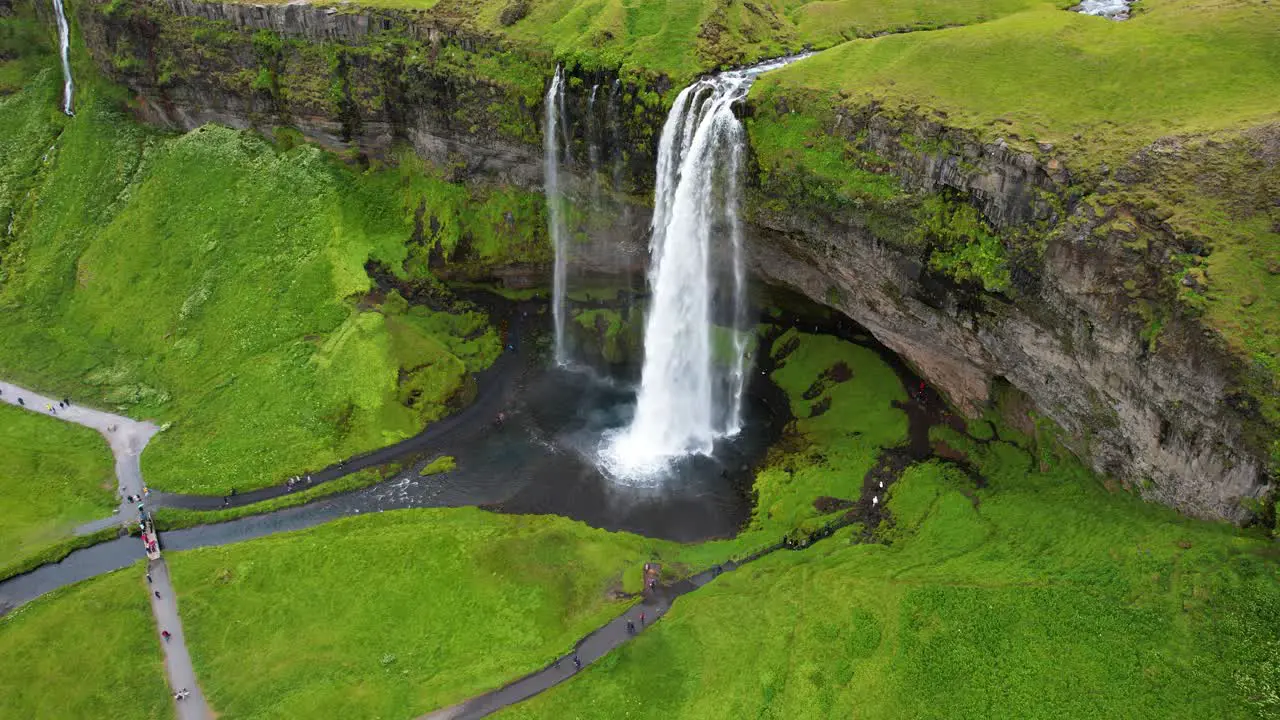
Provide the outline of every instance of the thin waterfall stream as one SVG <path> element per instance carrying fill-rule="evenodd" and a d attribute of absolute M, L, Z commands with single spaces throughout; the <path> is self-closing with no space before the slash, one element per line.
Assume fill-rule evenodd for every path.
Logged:
<path fill-rule="evenodd" d="M 568 362 L 565 333 L 565 298 L 567 291 L 567 238 L 568 232 L 564 216 L 564 202 L 560 185 L 561 146 L 564 122 L 564 75 L 562 67 L 558 65 L 545 99 L 544 150 L 544 189 L 548 215 L 549 230 L 554 250 L 552 309 L 554 340 L 554 359 L 557 366 L 565 366 Z"/>
<path fill-rule="evenodd" d="M 70 117 L 74 115 L 72 108 L 73 84 L 71 69 L 69 63 L 69 47 L 70 37 L 69 25 L 66 18 L 62 0 L 52 0 L 59 37 L 59 50 L 64 80 L 63 112 Z"/>

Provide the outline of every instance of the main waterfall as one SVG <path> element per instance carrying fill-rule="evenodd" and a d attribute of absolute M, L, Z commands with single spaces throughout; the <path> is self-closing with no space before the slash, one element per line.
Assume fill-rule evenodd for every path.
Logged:
<path fill-rule="evenodd" d="M 65 16 L 62 0 L 52 0 L 56 17 L 56 21 L 59 37 L 59 50 L 64 79 L 64 97 L 63 108 L 65 115 L 73 116 L 72 106 L 73 84 L 71 71 L 69 63 L 69 26 Z"/>
<path fill-rule="evenodd" d="M 744 98 L 755 76 L 789 62 L 788 58 L 699 80 L 679 93 L 667 117 L 661 135 L 656 169 L 655 208 L 652 224 L 650 280 L 652 300 L 645 331 L 645 355 L 635 415 L 630 425 L 608 439 L 602 454 L 605 465 L 618 477 L 652 476 L 674 458 L 690 454 L 710 454 L 717 439 L 736 434 L 741 428 L 741 402 L 746 370 L 746 288 L 739 206 L 741 168 L 745 142 L 744 131 L 731 106 Z M 717 352 L 716 334 L 731 338 L 727 352 Z M 730 320 L 732 327 L 721 332 L 712 320 L 717 317 Z M 732 304 L 731 312 L 715 313 L 718 298 Z M 727 289 L 715 286 L 727 280 Z"/>

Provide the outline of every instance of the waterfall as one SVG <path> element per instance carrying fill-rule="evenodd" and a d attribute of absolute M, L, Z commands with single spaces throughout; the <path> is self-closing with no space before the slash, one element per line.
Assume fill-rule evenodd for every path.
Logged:
<path fill-rule="evenodd" d="M 560 187 L 561 141 L 567 149 L 567 133 L 564 128 L 564 77 L 562 68 L 558 65 L 545 99 L 544 148 L 544 189 L 548 215 L 549 232 L 554 250 L 553 286 L 552 309 L 554 333 L 554 358 L 557 365 L 564 365 L 568 363 L 565 333 L 565 303 L 567 272 L 567 229 L 564 217 L 563 198 Z"/>
<path fill-rule="evenodd" d="M 600 206 L 600 186 L 599 181 L 601 132 L 596 118 L 595 109 L 596 98 L 599 87 L 596 83 L 591 89 L 588 102 L 586 123 L 589 167 L 590 175 L 588 179 L 591 185 L 591 207 L 597 210 Z"/>
<path fill-rule="evenodd" d="M 645 332 L 645 355 L 635 416 L 629 426 L 607 440 L 603 461 L 616 476 L 629 477 L 652 475 L 674 458 L 689 454 L 710 454 L 717 439 L 740 431 L 741 396 L 745 382 L 745 358 L 746 284 L 739 213 L 740 178 L 746 133 L 731 108 L 745 97 L 754 78 L 795 58 L 789 58 L 699 80 L 679 93 L 665 121 L 659 143 L 657 163 L 649 281 L 653 296 Z M 734 357 L 727 368 L 717 364 L 713 347 L 713 304 L 719 294 L 732 303 Z M 715 284 L 727 274 L 727 293 L 718 293 Z M 726 263 L 731 265 L 727 273 L 720 273 Z"/>
<path fill-rule="evenodd" d="M 620 79 L 616 79 L 612 86 L 606 116 L 606 121 L 612 132 L 617 133 L 620 126 L 620 112 L 619 108 L 622 85 Z M 615 192 L 622 192 L 622 181 L 623 161 L 621 144 L 615 136 L 612 155 L 612 187 Z"/>
<path fill-rule="evenodd" d="M 62 0 L 51 0 L 56 14 L 56 20 L 59 37 L 59 47 L 61 62 L 64 78 L 64 95 L 63 110 L 66 115 L 73 116 L 72 105 L 73 84 L 71 71 L 69 63 L 69 26 L 65 16 Z"/>

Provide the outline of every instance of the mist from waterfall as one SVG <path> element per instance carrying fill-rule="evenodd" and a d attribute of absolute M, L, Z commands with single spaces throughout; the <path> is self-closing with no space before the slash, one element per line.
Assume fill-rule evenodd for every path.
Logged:
<path fill-rule="evenodd" d="M 72 108 L 73 84 L 71 69 L 69 63 L 69 49 L 70 35 L 69 26 L 65 16 L 62 0 L 52 0 L 59 37 L 59 50 L 64 79 L 64 93 L 63 110 L 66 115 L 70 116 L 74 115 Z"/>
<path fill-rule="evenodd" d="M 645 331 L 645 355 L 635 415 L 630 425 L 607 440 L 601 459 L 615 476 L 634 479 L 652 477 L 676 458 L 691 454 L 710 454 L 717 439 L 736 434 L 741 428 L 741 409 L 746 370 L 746 279 L 742 252 L 743 232 L 739 212 L 745 133 L 731 106 L 743 99 L 756 76 L 794 59 L 788 58 L 699 80 L 679 93 L 663 125 L 657 162 L 649 283 L 653 294 Z M 717 357 L 716 336 L 730 335 L 731 357 Z M 732 304 L 731 313 L 715 313 L 718 297 Z M 713 318 L 731 317 L 733 328 L 716 328 Z M 728 281 L 729 288 L 718 289 L 715 283 Z"/>
<path fill-rule="evenodd" d="M 564 72 L 558 65 L 545 98 L 544 147 L 544 192 L 548 215 L 548 225 L 554 251 L 552 310 L 554 334 L 554 362 L 561 366 L 568 364 L 565 331 L 565 298 L 567 291 L 567 229 L 564 216 L 564 200 L 560 185 L 561 146 L 568 147 L 565 127 Z"/>

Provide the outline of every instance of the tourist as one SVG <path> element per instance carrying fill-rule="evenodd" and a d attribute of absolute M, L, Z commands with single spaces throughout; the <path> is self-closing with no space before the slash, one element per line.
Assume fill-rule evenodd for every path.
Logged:
<path fill-rule="evenodd" d="M 575 670 L 582 668 L 582 664 L 576 652 L 573 656 L 573 662 L 575 666 Z"/>
<path fill-rule="evenodd" d="M 640 620 L 641 626 L 644 626 L 646 621 L 646 615 L 643 611 L 640 615 Z"/>
<path fill-rule="evenodd" d="M 153 582 L 153 578 L 151 573 L 149 571 L 146 575 L 147 582 L 150 584 Z"/>
<path fill-rule="evenodd" d="M 626 623 L 626 627 L 628 634 L 634 635 L 636 630 L 634 622 L 628 619 Z"/>
<path fill-rule="evenodd" d="M 161 597 L 160 593 L 158 591 L 154 591 L 154 596 L 156 599 L 160 599 Z"/>
<path fill-rule="evenodd" d="M 25 402 L 23 398 L 19 397 L 18 400 L 19 405 L 24 406 L 25 406 Z"/>
<path fill-rule="evenodd" d="M 168 630 L 163 630 L 161 634 L 162 634 L 162 637 L 167 643 L 170 639 L 171 635 Z"/>

